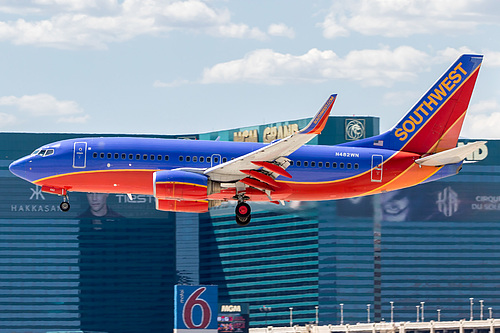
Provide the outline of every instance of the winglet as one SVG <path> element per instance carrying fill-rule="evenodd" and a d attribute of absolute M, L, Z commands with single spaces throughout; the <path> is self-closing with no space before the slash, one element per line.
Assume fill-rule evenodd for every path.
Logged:
<path fill-rule="evenodd" d="M 302 134 L 320 134 L 324 128 L 328 119 L 329 115 L 338 94 L 332 94 L 328 99 L 323 106 L 319 111 L 313 118 L 309 124 L 302 130 L 299 132 Z"/>

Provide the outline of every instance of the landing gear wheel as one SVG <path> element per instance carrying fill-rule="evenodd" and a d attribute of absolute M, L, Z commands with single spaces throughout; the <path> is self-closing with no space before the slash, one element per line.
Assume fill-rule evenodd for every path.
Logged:
<path fill-rule="evenodd" d="M 246 203 L 242 202 L 237 204 L 235 211 L 236 216 L 235 217 L 237 224 L 241 226 L 245 226 L 248 225 L 251 219 L 251 210 L 250 206 Z"/>
<path fill-rule="evenodd" d="M 64 212 L 65 212 L 69 211 L 70 207 L 70 206 L 69 202 L 64 201 L 64 203 L 63 201 L 60 205 L 60 209 Z"/>

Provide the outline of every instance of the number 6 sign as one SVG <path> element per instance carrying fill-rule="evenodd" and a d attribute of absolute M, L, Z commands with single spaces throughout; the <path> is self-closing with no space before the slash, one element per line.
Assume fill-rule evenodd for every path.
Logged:
<path fill-rule="evenodd" d="M 174 330 L 179 333 L 188 332 L 217 332 L 217 310 L 218 302 L 217 298 L 218 294 L 217 286 L 191 286 L 175 285 L 175 315 Z"/>

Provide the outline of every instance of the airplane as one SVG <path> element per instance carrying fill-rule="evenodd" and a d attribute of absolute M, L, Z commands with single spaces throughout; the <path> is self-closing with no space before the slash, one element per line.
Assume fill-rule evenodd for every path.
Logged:
<path fill-rule="evenodd" d="M 119 137 L 99 138 L 83 138 L 59 141 L 42 146 L 29 155 L 13 162 L 8 168 L 13 174 L 41 187 L 41 191 L 62 196 L 61 211 L 70 210 L 68 192 L 89 192 L 151 195 L 155 197 L 156 209 L 163 211 L 203 213 L 225 201 L 236 201 L 235 218 L 238 225 L 247 225 L 251 219 L 251 207 L 247 202 L 266 201 L 280 204 L 289 201 L 320 201 L 370 195 L 409 187 L 458 174 L 466 156 L 487 142 L 481 141 L 457 147 L 458 139 L 482 61 L 483 55 L 464 54 L 454 63 L 392 129 L 377 136 L 331 146 L 305 145 L 322 132 L 337 96 L 333 93 L 305 128 L 287 137 L 267 144 L 246 142 L 198 141 L 191 140 Z"/>

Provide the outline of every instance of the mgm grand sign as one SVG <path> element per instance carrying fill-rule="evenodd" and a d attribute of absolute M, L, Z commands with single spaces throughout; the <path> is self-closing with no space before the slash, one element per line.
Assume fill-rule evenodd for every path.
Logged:
<path fill-rule="evenodd" d="M 281 139 L 299 131 L 298 124 L 290 124 L 286 125 L 271 127 L 267 127 L 262 131 L 262 136 L 259 141 L 259 132 L 257 129 L 251 130 L 246 130 L 238 132 L 234 132 L 233 137 L 233 141 L 240 142 L 258 142 L 269 143 L 277 139 Z"/>

